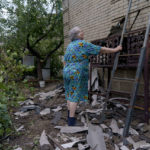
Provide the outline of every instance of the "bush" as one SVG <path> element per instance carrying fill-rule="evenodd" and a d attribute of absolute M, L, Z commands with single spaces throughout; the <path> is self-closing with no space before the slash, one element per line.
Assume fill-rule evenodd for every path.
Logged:
<path fill-rule="evenodd" d="M 63 55 L 63 50 L 59 51 L 53 54 L 51 58 L 50 59 L 50 66 L 51 76 L 57 78 L 55 77 L 59 77 L 62 76 L 61 72 L 63 68 L 63 63 L 61 59 L 61 58 Z"/>
<path fill-rule="evenodd" d="M 24 65 L 23 67 L 20 61 L 18 63 L 16 60 L 16 55 L 18 54 L 10 54 L 10 52 L 8 50 L 6 54 L 4 50 L 0 50 L 0 69 L 1 67 L 0 74 L 0 139 L 2 139 L 12 132 L 12 124 L 8 109 L 13 106 L 15 106 L 17 105 L 17 101 L 23 100 L 24 98 L 19 91 L 18 84 L 17 82 L 22 78 L 23 73 L 25 69 Z"/>
<path fill-rule="evenodd" d="M 0 139 L 1 139 L 7 135 L 11 132 L 11 127 L 12 123 L 7 109 L 7 103 L 6 105 L 7 100 L 6 102 L 6 97 L 0 97 L 2 98 L 0 102 Z M 2 96 L 2 93 L 0 93 L 0 96 Z"/>

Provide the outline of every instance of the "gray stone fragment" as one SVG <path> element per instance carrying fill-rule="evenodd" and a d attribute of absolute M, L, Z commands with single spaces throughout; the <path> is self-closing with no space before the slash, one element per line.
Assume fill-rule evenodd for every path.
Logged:
<path fill-rule="evenodd" d="M 23 105 L 34 105 L 34 102 L 31 100 L 29 99 L 22 102 L 20 102 L 18 103 L 22 106 Z"/>
<path fill-rule="evenodd" d="M 122 150 L 130 150 L 125 146 L 124 145 L 119 148 Z"/>
<path fill-rule="evenodd" d="M 50 114 L 50 108 L 46 108 L 40 112 L 40 115 L 43 116 L 49 114 Z"/>
<path fill-rule="evenodd" d="M 114 119 L 113 118 L 110 125 L 110 129 L 111 128 L 113 133 L 116 133 L 120 134 L 120 130 L 117 124 L 117 121 Z"/>
<path fill-rule="evenodd" d="M 24 129 L 24 125 L 21 126 L 17 129 L 15 130 L 18 132 Z"/>
<path fill-rule="evenodd" d="M 62 114 L 61 112 L 56 112 L 54 115 L 54 119 L 52 119 L 51 123 L 55 124 L 56 125 L 61 118 Z"/>
<path fill-rule="evenodd" d="M 47 138 L 46 134 L 45 130 L 44 130 L 41 135 L 39 142 L 40 142 L 40 150 L 50 150 L 52 146 L 51 145 L 48 140 L 48 136 Z"/>
<path fill-rule="evenodd" d="M 77 140 L 79 141 L 69 142 L 71 143 L 67 143 L 60 145 L 64 148 L 71 148 L 81 140 Z"/>
<path fill-rule="evenodd" d="M 23 106 L 20 110 L 20 111 L 25 112 L 32 110 L 35 110 L 37 114 L 38 113 L 39 115 L 40 111 L 40 107 L 35 105 L 30 105 L 28 106 Z"/>
<path fill-rule="evenodd" d="M 78 145 L 78 150 L 84 150 L 90 147 L 88 146 L 90 145 L 86 144 L 84 145 L 80 143 Z"/>
<path fill-rule="evenodd" d="M 106 150 L 106 145 L 104 139 L 103 133 L 101 128 L 98 126 L 94 126 L 90 124 L 89 125 L 87 139 L 87 141 L 91 148 L 95 150 Z"/>
<path fill-rule="evenodd" d="M 22 117 L 28 116 L 29 114 L 29 112 L 24 112 L 26 113 L 22 112 L 18 112 L 14 113 L 14 115 Z"/>
<path fill-rule="evenodd" d="M 61 106 L 56 107 L 58 108 L 52 109 L 52 111 L 57 112 L 63 109 L 62 108 Z"/>
<path fill-rule="evenodd" d="M 20 147 L 15 149 L 13 150 L 22 150 L 22 148 Z"/>
<path fill-rule="evenodd" d="M 54 127 L 61 130 L 59 131 L 62 133 L 75 133 L 84 132 L 88 130 L 88 127 L 84 127 L 83 125 L 83 127 L 79 126 L 58 126 Z"/>

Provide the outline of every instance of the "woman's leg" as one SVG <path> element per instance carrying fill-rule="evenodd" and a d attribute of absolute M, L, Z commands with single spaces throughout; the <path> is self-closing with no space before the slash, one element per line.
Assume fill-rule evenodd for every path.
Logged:
<path fill-rule="evenodd" d="M 77 102 L 69 102 L 70 107 L 69 105 L 70 109 L 70 113 L 69 117 L 75 117 L 75 113 L 77 106 Z"/>
<path fill-rule="evenodd" d="M 69 112 L 70 110 L 70 102 L 71 101 L 67 100 L 67 106 Z"/>
<path fill-rule="evenodd" d="M 75 126 L 76 124 L 75 112 L 77 107 L 77 102 L 69 102 L 69 109 L 70 109 L 69 113 L 68 122 L 68 126 Z"/>
<path fill-rule="evenodd" d="M 70 110 L 70 102 L 71 101 L 67 100 L 67 107 L 68 109 L 67 116 L 69 120 Z"/>

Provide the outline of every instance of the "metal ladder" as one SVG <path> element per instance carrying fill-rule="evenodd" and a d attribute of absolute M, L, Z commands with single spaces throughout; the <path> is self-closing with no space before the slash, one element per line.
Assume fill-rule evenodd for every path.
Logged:
<path fill-rule="evenodd" d="M 106 95 L 106 99 L 110 98 L 109 97 L 112 85 L 112 79 L 116 78 L 114 77 L 116 69 L 117 69 L 118 63 L 120 52 L 117 52 L 116 56 L 115 57 L 113 68 L 111 73 L 111 77 L 107 91 Z M 126 31 L 126 28 L 128 20 L 129 14 L 132 4 L 132 0 L 130 0 L 129 3 L 129 4 L 126 16 L 124 25 L 121 37 L 120 44 L 121 46 L 123 43 L 124 35 Z"/>
<path fill-rule="evenodd" d="M 129 136 L 128 135 L 130 123 L 131 123 L 131 119 L 135 103 L 138 90 L 140 77 L 142 72 L 144 62 L 146 51 L 147 43 L 149 38 L 150 26 L 150 16 L 149 14 L 149 18 L 147 27 L 145 35 L 144 44 L 143 42 L 143 47 L 141 49 L 140 56 L 137 69 L 136 71 L 136 75 L 134 81 L 133 89 L 132 92 L 129 106 L 127 114 L 127 116 L 126 120 L 123 134 L 124 141 L 125 143 L 125 137 Z"/>
<path fill-rule="evenodd" d="M 125 125 L 123 133 L 123 143 L 126 144 L 126 137 L 128 136 L 129 130 L 130 125 L 133 111 L 135 103 L 138 90 L 139 84 L 139 80 L 142 72 L 144 61 L 145 56 L 146 52 L 146 49 L 149 36 L 150 28 L 150 16 L 149 19 L 147 27 L 144 41 L 143 46 L 141 49 L 140 56 L 136 73 L 135 79 L 119 78 L 117 78 L 113 75 L 115 75 L 115 71 L 117 70 L 118 63 L 120 52 L 117 53 L 115 57 L 113 68 L 111 73 L 111 77 L 108 88 L 106 94 L 106 101 L 104 105 L 104 111 L 102 113 L 102 117 L 104 114 L 104 112 L 107 106 L 107 102 L 109 98 L 110 93 L 112 85 L 112 80 L 114 79 L 125 80 L 134 81 L 133 89 L 131 95 L 130 102 L 129 106 L 125 123 Z M 128 18 L 132 3 L 132 0 L 130 0 L 127 13 L 126 16 L 125 22 L 124 24 L 123 31 L 121 36 L 120 45 L 122 45 L 125 32 L 126 32 L 126 28 L 128 20 Z"/>
<path fill-rule="evenodd" d="M 112 85 L 112 80 L 116 78 L 114 77 L 116 69 L 117 69 L 118 63 L 120 52 L 117 52 L 115 58 L 113 68 L 111 72 L 111 75 L 108 87 L 106 94 L 106 100 L 104 104 L 102 113 L 102 117 L 100 121 L 100 123 L 104 121 L 103 120 L 105 117 L 105 113 L 107 105 L 107 103 L 109 99 L 111 89 Z M 132 0 L 130 0 L 129 3 L 128 9 L 127 12 L 125 19 L 125 23 L 124 24 L 122 33 L 120 43 L 121 46 L 123 43 L 124 35 L 126 31 L 126 28 L 128 20 L 129 14 L 132 4 Z"/>

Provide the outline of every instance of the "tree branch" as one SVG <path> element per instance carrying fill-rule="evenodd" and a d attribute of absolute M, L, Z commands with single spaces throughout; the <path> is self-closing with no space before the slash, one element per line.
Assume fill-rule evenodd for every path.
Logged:
<path fill-rule="evenodd" d="M 51 28 L 44 34 L 35 41 L 32 47 L 35 47 L 35 45 L 47 36 L 51 30 L 53 30 L 55 26 L 57 18 L 56 17 L 53 25 L 52 28 Z M 51 23 L 52 17 L 53 16 L 54 4 L 53 5 L 50 15 L 48 27 Z"/>
<path fill-rule="evenodd" d="M 28 34 L 27 37 L 27 47 L 30 52 L 34 55 L 40 59 L 41 59 L 41 58 L 40 54 L 31 47 L 30 44 L 29 40 L 30 34 Z"/>
<path fill-rule="evenodd" d="M 53 4 L 52 8 L 49 19 L 49 23 L 48 26 L 50 25 L 52 18 L 52 16 L 54 8 L 54 4 Z"/>
<path fill-rule="evenodd" d="M 54 30 L 54 29 L 56 25 L 57 18 L 56 18 L 51 28 L 44 34 L 38 39 L 37 39 L 33 45 L 31 46 L 34 47 L 35 47 L 35 45 L 45 38 L 49 33 L 50 31 Z"/>
<path fill-rule="evenodd" d="M 51 51 L 50 52 L 45 58 L 43 62 L 46 62 L 49 57 L 56 51 L 58 50 L 63 43 L 63 40 L 61 40 L 59 44 Z"/>

